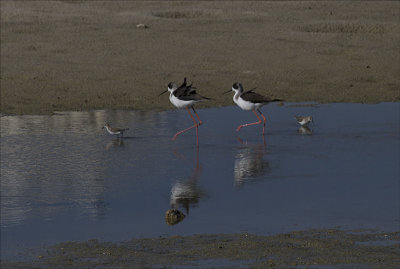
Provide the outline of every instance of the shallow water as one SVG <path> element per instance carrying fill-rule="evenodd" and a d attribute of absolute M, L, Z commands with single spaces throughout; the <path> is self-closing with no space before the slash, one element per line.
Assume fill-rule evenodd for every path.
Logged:
<path fill-rule="evenodd" d="M 232 233 L 245 231 L 258 234 L 268 234 L 313 228 L 371 228 L 388 231 L 399 230 L 399 166 L 400 160 L 399 103 L 383 103 L 373 105 L 353 104 L 304 105 L 300 104 L 270 105 L 261 109 L 267 117 L 266 135 L 262 136 L 262 126 L 251 126 L 235 131 L 239 124 L 256 120 L 254 115 L 234 107 L 199 109 L 198 113 L 204 122 L 199 129 L 199 148 L 196 147 L 196 135 L 194 129 L 170 141 L 175 132 L 190 125 L 191 119 L 184 110 L 161 112 L 115 111 L 72 112 L 59 113 L 51 116 L 1 116 L 1 253 L 3 258 L 16 257 L 18 252 L 28 247 L 47 245 L 62 241 L 96 238 L 114 241 L 125 240 L 135 237 L 153 237 L 163 235 L 184 235 L 204 233 Z M 101 128 L 105 121 L 120 127 L 129 127 L 124 139 L 117 139 L 107 134 Z M 177 208 L 187 216 L 183 221 L 173 226 L 167 225 L 164 214 L 171 208 Z M 293 115 L 313 115 L 314 121 L 309 130 L 301 131 Z"/>

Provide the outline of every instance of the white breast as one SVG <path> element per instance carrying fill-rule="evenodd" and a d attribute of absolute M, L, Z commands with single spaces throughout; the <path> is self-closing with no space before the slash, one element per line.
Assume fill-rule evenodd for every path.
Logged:
<path fill-rule="evenodd" d="M 192 100 L 184 101 L 186 100 L 181 100 L 176 97 L 171 93 L 169 98 L 171 103 L 176 107 L 179 108 L 185 108 L 185 107 L 193 105 L 193 104 L 198 102 L 199 101 Z"/>
<path fill-rule="evenodd" d="M 119 130 L 118 132 L 114 132 L 107 126 L 106 125 L 106 129 L 108 132 L 109 133 L 113 135 L 118 134 L 120 134 Z"/>
<path fill-rule="evenodd" d="M 241 98 L 233 98 L 233 100 L 241 109 L 246 110 L 252 110 L 257 109 L 265 104 L 261 103 L 254 103 L 247 101 L 246 101 Z"/>
<path fill-rule="evenodd" d="M 311 121 L 307 119 L 302 119 L 299 123 L 301 124 L 299 125 L 303 125 L 302 126 L 310 122 Z"/>

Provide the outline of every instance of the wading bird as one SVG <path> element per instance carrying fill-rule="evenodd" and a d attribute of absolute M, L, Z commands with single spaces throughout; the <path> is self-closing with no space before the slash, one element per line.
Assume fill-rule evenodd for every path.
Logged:
<path fill-rule="evenodd" d="M 180 108 L 185 108 L 194 122 L 194 125 L 187 128 L 183 130 L 177 132 L 172 138 L 172 140 L 176 140 L 177 136 L 191 129 L 196 128 L 196 132 L 197 146 L 198 144 L 198 127 L 203 123 L 200 119 L 195 109 L 194 108 L 194 104 L 209 98 L 200 95 L 196 92 L 196 88 L 192 87 L 192 84 L 188 85 L 187 84 L 186 78 L 184 78 L 184 81 L 181 86 L 178 87 L 174 82 L 169 82 L 167 90 L 166 90 L 158 95 L 160 96 L 166 92 L 170 92 L 169 100 L 175 107 Z M 197 122 L 195 118 L 191 113 L 189 108 L 191 108 L 196 116 L 198 121 Z"/>
<path fill-rule="evenodd" d="M 120 134 L 122 138 L 123 137 L 123 133 L 128 130 L 130 129 L 128 128 L 123 129 L 121 128 L 115 128 L 111 127 L 107 122 L 103 127 L 103 129 L 105 128 L 109 134 L 119 136 Z"/>
<path fill-rule="evenodd" d="M 263 124 L 263 134 L 264 136 L 265 129 L 266 119 L 259 108 L 268 103 L 273 102 L 284 101 L 279 99 L 271 99 L 269 98 L 254 92 L 253 89 L 248 91 L 244 91 L 242 84 L 236 81 L 232 86 L 231 90 L 224 93 L 228 93 L 233 90 L 235 93 L 233 97 L 233 101 L 243 110 L 253 111 L 259 121 L 257 122 L 249 123 L 240 125 L 235 131 L 239 131 L 243 127 L 259 124 Z M 263 119 L 262 121 L 257 112 L 260 114 Z"/>

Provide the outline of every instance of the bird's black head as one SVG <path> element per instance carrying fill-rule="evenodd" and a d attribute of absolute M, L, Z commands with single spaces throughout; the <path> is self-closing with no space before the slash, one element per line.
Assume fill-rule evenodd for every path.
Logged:
<path fill-rule="evenodd" d="M 243 92 L 243 87 L 241 83 L 237 82 L 235 82 L 232 86 L 232 90 L 236 92 L 241 92 L 239 93 Z"/>
<path fill-rule="evenodd" d="M 235 82 L 232 86 L 232 88 L 226 92 L 224 92 L 224 94 L 228 93 L 232 91 L 238 92 L 236 91 L 242 91 L 242 87 L 241 83 L 237 82 Z"/>
<path fill-rule="evenodd" d="M 232 86 L 233 89 L 238 90 L 240 88 L 241 84 L 239 82 L 235 82 Z"/>

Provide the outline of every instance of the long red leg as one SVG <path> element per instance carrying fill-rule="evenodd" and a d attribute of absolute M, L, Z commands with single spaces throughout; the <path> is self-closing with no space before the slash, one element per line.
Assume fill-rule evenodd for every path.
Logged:
<path fill-rule="evenodd" d="M 194 128 L 196 128 L 196 135 L 198 134 L 197 131 L 199 124 L 198 124 L 188 108 L 186 106 L 186 109 L 188 112 L 190 116 L 194 122 L 195 123 L 194 125 L 187 128 L 176 133 L 172 138 L 172 140 L 174 140 L 178 137 L 177 136 L 185 132 Z"/>
<path fill-rule="evenodd" d="M 197 124 L 200 125 L 203 123 L 199 117 L 193 106 L 192 105 L 192 109 L 195 114 L 197 118 L 199 123 Z"/>
<path fill-rule="evenodd" d="M 256 112 L 255 110 L 252 110 L 259 120 L 258 122 L 251 123 L 245 124 L 238 126 L 239 127 L 235 130 L 238 131 L 243 127 L 249 126 L 252 125 L 261 124 L 263 122 Z"/>
<path fill-rule="evenodd" d="M 256 110 L 259 112 L 263 119 L 263 136 L 265 131 L 266 119 L 264 115 L 263 115 L 259 109 Z"/>
<path fill-rule="evenodd" d="M 199 146 L 199 142 L 198 129 L 198 125 L 199 127 L 202 123 L 202 122 L 198 115 L 193 106 L 192 105 L 192 109 L 196 116 L 198 120 L 198 123 L 196 127 L 196 143 L 197 147 Z"/>
<path fill-rule="evenodd" d="M 198 130 L 198 126 L 201 124 L 197 124 L 196 127 L 196 142 L 197 148 L 199 145 L 199 141 Z"/>
<path fill-rule="evenodd" d="M 198 126 L 199 126 L 203 123 L 200 118 L 193 106 L 192 105 L 192 109 L 196 116 L 198 120 L 198 125 L 196 127 L 196 138 L 197 148 L 199 144 L 198 130 Z"/>

